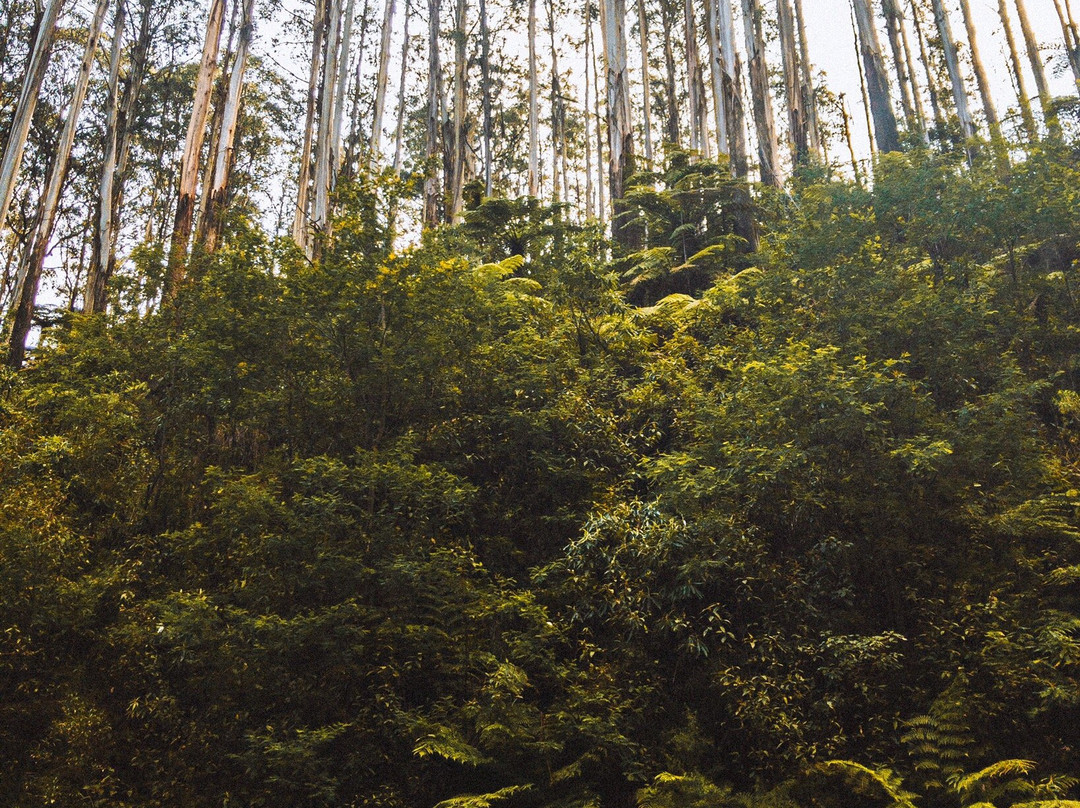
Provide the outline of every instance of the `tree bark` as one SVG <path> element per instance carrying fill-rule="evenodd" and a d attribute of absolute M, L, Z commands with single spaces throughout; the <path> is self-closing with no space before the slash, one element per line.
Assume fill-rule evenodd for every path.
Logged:
<path fill-rule="evenodd" d="M 585 211 L 586 221 L 592 221 L 595 217 L 592 163 L 592 135 L 590 122 L 591 100 L 591 83 L 589 75 L 589 68 L 592 58 L 591 13 L 591 6 L 586 2 L 584 17 L 584 57 L 585 61 L 584 114 L 585 129 L 584 136 L 585 158 Z"/>
<path fill-rule="evenodd" d="M 313 21 L 313 34 L 304 133 L 301 151 L 298 183 L 297 202 L 292 231 L 294 242 L 309 255 L 309 202 L 312 152 L 314 147 L 315 131 L 315 120 L 318 104 L 319 77 L 322 54 L 322 47 L 327 21 L 327 0 L 316 0 Z"/>
<path fill-rule="evenodd" d="M 983 64 L 977 42 L 975 21 L 972 13 L 969 0 L 960 0 L 960 6 L 964 20 L 971 60 L 991 139 L 995 146 L 1000 146 L 1001 135 L 999 119 L 992 95 L 990 80 Z"/>
<path fill-rule="evenodd" d="M 428 0 L 429 17 L 428 26 L 428 47 L 429 63 L 427 97 L 428 95 L 426 126 L 427 134 L 423 223 L 425 228 L 431 228 L 437 225 L 439 220 L 439 180 L 436 159 L 439 153 L 440 109 L 440 65 L 438 41 L 440 17 L 440 0 Z"/>
<path fill-rule="evenodd" d="M 663 43 L 665 63 L 665 96 L 666 118 L 666 141 L 677 148 L 681 142 L 677 91 L 676 70 L 672 40 L 672 14 L 669 0 L 661 0 L 661 17 L 663 32 Z"/>
<path fill-rule="evenodd" d="M 643 118 L 643 139 L 644 157 L 647 168 L 651 169 L 653 165 L 653 157 L 650 72 L 648 36 L 648 21 L 645 4 L 645 0 L 638 0 L 639 32 L 642 72 Z"/>
<path fill-rule="evenodd" d="M 1030 101 L 1030 96 L 1024 76 L 1018 49 L 1007 5 L 1006 0 L 998 0 L 998 11 L 1009 52 L 1010 66 L 1015 83 L 1022 122 L 1030 140 L 1034 140 L 1038 134 Z"/>
<path fill-rule="evenodd" d="M 868 0 L 853 0 L 856 21 L 858 28 L 871 112 L 874 124 L 874 134 L 880 152 L 898 151 L 900 147 L 899 135 L 879 40 Z"/>
<path fill-rule="evenodd" d="M 901 39 L 901 31 L 902 17 L 897 0 L 882 0 L 882 6 L 886 23 L 886 29 L 898 82 L 901 92 L 901 99 L 906 125 L 909 131 L 916 131 L 917 127 L 912 90 Z"/>
<path fill-rule="evenodd" d="M 1070 15 L 1071 9 L 1067 10 L 1062 4 L 1062 0 L 1054 0 L 1055 9 L 1061 26 L 1066 50 L 1069 62 L 1078 91 L 1080 93 L 1080 33 L 1075 22 Z"/>
<path fill-rule="evenodd" d="M 684 44 L 687 62 L 687 80 L 689 92 L 690 118 L 690 148 L 708 159 L 710 155 L 710 146 L 707 131 L 707 105 L 705 95 L 704 77 L 699 55 L 694 0 L 684 0 Z"/>
<path fill-rule="evenodd" d="M 763 28 L 763 13 L 759 0 L 742 0 L 744 29 L 753 106 L 753 114 L 757 138 L 761 180 L 765 184 L 779 189 L 783 184 L 780 174 L 777 140 L 769 83 L 768 68 L 765 57 L 765 46 Z"/>
<path fill-rule="evenodd" d="M 719 3 L 724 0 L 706 0 L 706 40 L 709 58 L 709 70 L 718 153 L 726 156 L 729 150 L 728 141 L 728 127 L 725 108 L 724 79 L 724 63 L 720 43 L 720 30 Z"/>
<path fill-rule="evenodd" d="M 628 211 L 624 201 L 627 180 L 635 171 L 634 150 L 628 76 L 625 28 L 625 0 L 601 0 L 600 20 L 604 46 L 607 102 L 609 162 L 609 190 L 613 208 L 612 239 L 624 249 L 632 250 L 640 247 L 638 227 L 628 219 Z"/>
<path fill-rule="evenodd" d="M 538 68 L 537 63 L 536 40 L 536 0 L 529 0 L 528 13 L 528 50 L 529 96 L 528 123 L 529 148 L 528 191 L 530 197 L 538 197 L 540 193 L 539 140 Z"/>
<path fill-rule="evenodd" d="M 939 138 L 945 138 L 947 127 L 941 107 L 939 91 L 927 50 L 926 39 L 923 33 L 919 6 L 916 0 L 911 0 L 912 18 L 919 46 L 920 58 L 926 73 L 928 89 L 934 120 L 935 129 Z"/>
<path fill-rule="evenodd" d="M 410 19 L 410 0 L 405 0 L 402 53 L 401 58 L 401 71 L 399 79 L 399 85 L 397 117 L 395 136 L 395 144 L 394 169 L 395 173 L 401 172 L 403 153 L 403 140 L 405 109 L 405 96 L 408 68 L 408 58 L 410 51 L 409 23 Z"/>
<path fill-rule="evenodd" d="M 391 36 L 396 4 L 395 0 L 386 0 L 382 24 L 379 56 L 378 75 L 376 82 L 370 145 L 371 161 L 379 162 L 379 152 L 381 147 L 382 127 L 390 56 Z"/>
<path fill-rule="evenodd" d="M 336 92 L 339 64 L 338 60 L 342 18 L 340 0 L 329 0 L 328 25 L 321 83 L 321 97 L 315 151 L 314 198 L 312 224 L 317 237 L 315 245 L 317 252 L 330 236 L 331 217 L 330 200 L 333 187 L 333 175 L 336 164 L 334 130 Z"/>
<path fill-rule="evenodd" d="M 463 190 L 465 179 L 465 167 L 467 147 L 466 134 L 467 72 L 466 48 L 467 22 L 467 0 L 456 0 L 456 21 L 454 34 L 455 50 L 454 77 L 454 105 L 452 131 L 451 174 L 447 181 L 447 222 L 454 223 L 460 221 L 463 204 Z"/>
<path fill-rule="evenodd" d="M 809 144 L 808 120 L 804 109 L 799 77 L 800 69 L 795 37 L 794 16 L 789 0 L 777 0 L 777 20 L 782 60 L 782 67 L 788 123 L 789 138 L 793 163 L 799 166 L 807 161 L 810 153 Z"/>
<path fill-rule="evenodd" d="M 92 249 L 84 295 L 83 311 L 88 314 L 102 312 L 106 309 L 109 259 L 112 248 L 113 218 L 113 205 L 117 164 L 119 109 L 120 98 L 119 87 L 120 66 L 126 17 L 126 6 L 123 0 L 119 0 L 116 11 L 110 54 L 108 86 L 106 104 L 106 120 L 101 178 L 99 184 L 98 206 L 92 241 Z"/>
<path fill-rule="evenodd" d="M 195 86 L 193 106 L 186 135 L 184 151 L 179 171 L 178 201 L 173 229 L 164 291 L 167 299 L 174 299 L 184 276 L 189 241 L 192 229 L 198 178 L 199 163 L 205 132 L 214 77 L 217 68 L 219 45 L 224 20 L 225 0 L 213 0 L 210 8 L 200 66 Z"/>
<path fill-rule="evenodd" d="M 711 0 L 716 4 L 718 29 L 723 66 L 723 98 L 726 126 L 726 143 L 732 172 L 735 177 L 746 179 L 748 172 L 745 135 L 746 129 L 744 107 L 740 85 L 741 63 L 735 44 L 735 34 L 732 10 L 729 0 Z"/>
<path fill-rule="evenodd" d="M 961 134 L 966 143 L 975 137 L 975 129 L 960 68 L 958 56 L 948 16 L 942 0 L 932 0 L 932 4 L 941 46 L 949 75 L 955 107 L 961 130 Z"/>
<path fill-rule="evenodd" d="M 492 155 L 493 118 L 491 90 L 490 49 L 490 37 L 488 23 L 487 0 L 479 0 L 481 47 L 481 83 L 483 126 L 483 169 L 484 193 L 488 198 L 493 195 Z"/>
<path fill-rule="evenodd" d="M 18 271 L 10 316 L 10 328 L 7 340 L 7 364 L 16 370 L 22 365 L 25 355 L 25 342 L 31 328 L 33 311 L 44 262 L 52 235 L 60 200 L 61 191 L 69 169 L 71 151 L 79 118 L 87 90 L 99 37 L 110 0 L 98 0 L 88 33 L 82 59 L 58 146 L 51 165 L 46 190 L 40 201 L 36 227 Z"/>
<path fill-rule="evenodd" d="M 32 119 L 40 93 L 56 32 L 56 22 L 62 7 L 62 0 L 49 0 L 38 26 L 38 31 L 23 82 L 0 166 L 0 232 L 3 231 L 12 200 Z"/>
<path fill-rule="evenodd" d="M 808 40 L 805 28 L 802 0 L 794 0 L 795 17 L 800 53 L 800 61 L 801 91 L 803 98 L 803 106 L 808 120 L 808 136 L 810 151 L 817 157 L 822 157 L 822 147 L 817 110 L 817 103 L 812 74 L 812 63 L 810 59 Z"/>

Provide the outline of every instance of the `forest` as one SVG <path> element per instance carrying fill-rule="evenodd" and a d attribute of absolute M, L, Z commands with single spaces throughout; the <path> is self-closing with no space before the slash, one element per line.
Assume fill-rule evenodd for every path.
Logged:
<path fill-rule="evenodd" d="M 857 73 L 844 79 L 814 67 L 819 0 L 587 1 L 584 8 L 554 0 L 356 4 L 97 0 L 94 9 L 59 0 L 0 0 L 0 297 L 4 334 L 0 388 L 0 805 L 146 808 L 1080 808 L 1080 36 L 1069 0 L 853 0 L 832 30 Z"/>

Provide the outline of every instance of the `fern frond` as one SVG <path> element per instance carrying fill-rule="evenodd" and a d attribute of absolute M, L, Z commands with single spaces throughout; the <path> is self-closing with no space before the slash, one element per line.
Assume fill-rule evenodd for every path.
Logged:
<path fill-rule="evenodd" d="M 418 757 L 435 756 L 467 765 L 478 766 L 490 760 L 452 729 L 447 727 L 438 727 L 435 732 L 430 733 L 417 740 L 412 753 Z"/>
<path fill-rule="evenodd" d="M 491 804 L 508 798 L 531 788 L 530 784 L 508 786 L 502 789 L 484 794 L 468 795 L 462 795 L 439 802 L 434 808 L 490 808 Z"/>
<path fill-rule="evenodd" d="M 1036 765 L 1033 761 L 1018 759 L 1006 759 L 990 765 L 977 772 L 968 775 L 949 777 L 949 783 L 958 792 L 962 794 L 984 781 L 997 779 L 1003 777 L 1027 774 L 1033 770 Z"/>
<path fill-rule="evenodd" d="M 902 788 L 902 779 L 890 769 L 874 769 L 853 761 L 843 760 L 830 760 L 816 765 L 815 769 L 827 774 L 840 773 L 858 790 L 874 790 L 875 786 L 887 795 L 895 808 L 915 808 L 914 794 L 906 791 Z"/>

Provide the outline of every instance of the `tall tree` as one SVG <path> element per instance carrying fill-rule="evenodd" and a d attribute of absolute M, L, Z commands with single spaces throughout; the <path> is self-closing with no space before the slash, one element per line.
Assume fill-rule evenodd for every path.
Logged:
<path fill-rule="evenodd" d="M 763 11 L 759 0 L 743 0 L 743 20 L 756 134 L 761 177 L 764 184 L 779 188 L 783 185 L 780 173 L 778 149 L 765 49 Z"/>
<path fill-rule="evenodd" d="M 794 13 L 789 0 L 777 0 L 777 23 L 781 52 L 789 137 L 794 164 L 806 163 L 810 155 L 809 134 L 809 121 L 806 113 L 800 78 L 800 58 L 797 50 L 796 41 Z"/>
<path fill-rule="evenodd" d="M 1006 0 L 998 0 L 998 10 L 1009 53 L 1009 64 L 1016 89 L 1023 126 L 1030 139 L 1034 140 L 1038 136 L 1036 128 L 1025 77 L 1023 71 L 1018 49 Z"/>
<path fill-rule="evenodd" d="M 491 60 L 490 37 L 487 6 L 487 0 L 479 0 L 481 47 L 481 83 L 483 127 L 483 176 L 485 195 L 489 197 L 493 194 L 493 181 L 492 172 L 493 164 L 492 153 L 493 121 L 491 75 Z"/>
<path fill-rule="evenodd" d="M 428 73 L 426 127 L 426 164 L 425 171 L 423 225 L 429 228 L 437 225 L 439 217 L 439 182 L 436 161 L 439 151 L 441 73 L 439 50 L 440 0 L 428 0 Z"/>
<path fill-rule="evenodd" d="M 391 36 L 396 4 L 396 0 L 386 0 L 384 10 L 381 32 L 378 68 L 375 90 L 375 94 L 370 141 L 370 155 L 373 163 L 377 163 L 380 158 L 381 137 L 390 57 Z"/>
<path fill-rule="evenodd" d="M 540 191 L 539 143 L 539 87 L 536 36 L 536 0 L 529 0 L 527 29 L 528 43 L 528 78 L 529 82 L 528 93 L 528 126 L 529 148 L 528 188 L 529 196 L 538 198 Z"/>
<path fill-rule="evenodd" d="M 467 56 L 466 46 L 467 24 L 467 0 L 456 0 L 455 27 L 453 37 L 455 51 L 453 84 L 454 88 L 454 101 L 453 118 L 450 141 L 450 174 L 447 179 L 447 222 L 455 223 L 460 220 L 463 203 L 463 191 L 465 180 L 467 149 L 466 115 L 467 93 Z"/>
<path fill-rule="evenodd" d="M 707 108 L 703 72 L 700 60 L 694 0 L 684 0 L 684 48 L 686 56 L 687 81 L 689 93 L 690 117 L 690 147 L 704 156 L 709 157 L 709 147 L 707 131 Z"/>
<path fill-rule="evenodd" d="M 204 215 L 206 222 L 204 247 L 209 253 L 214 251 L 221 237 L 234 157 L 241 100 L 247 63 L 254 30 L 254 10 L 255 0 L 245 0 L 237 48 L 233 63 L 222 119 L 216 154 L 212 156 L 213 166 L 208 205 Z"/>
<path fill-rule="evenodd" d="M 990 80 L 982 61 L 977 41 L 975 20 L 971 9 L 969 0 L 960 0 L 960 6 L 964 20 L 971 61 L 991 139 L 996 146 L 1000 146 L 1001 133 L 1000 128 L 1000 123 L 992 95 Z"/>
<path fill-rule="evenodd" d="M 717 139 L 718 150 L 720 154 L 728 154 L 728 128 L 725 105 L 724 82 L 724 64 L 720 41 L 720 33 L 719 0 L 706 0 L 706 39 L 709 61 L 710 84 L 713 100 L 714 121 Z"/>
<path fill-rule="evenodd" d="M 822 152 L 822 148 L 817 109 L 817 102 L 812 73 L 812 63 L 810 59 L 808 39 L 806 32 L 805 21 L 803 10 L 803 0 L 794 0 L 794 7 L 796 27 L 800 57 L 800 87 L 803 100 L 803 108 L 807 118 L 809 148 L 814 155 L 820 157 Z"/>
<path fill-rule="evenodd" d="M 1055 9 L 1062 31 L 1066 51 L 1070 67 L 1073 73 L 1078 92 L 1080 92 L 1080 32 L 1075 21 L 1071 16 L 1071 8 L 1063 6 L 1062 0 L 1054 0 Z"/>
<path fill-rule="evenodd" d="M 884 65 L 880 43 L 870 6 L 869 0 L 851 0 L 857 25 L 869 99 L 870 110 L 873 118 L 875 139 L 880 152 L 898 151 L 900 147 L 899 136 L 888 80 Z"/>
<path fill-rule="evenodd" d="M 340 0 L 329 0 L 328 21 L 325 56 L 322 65 L 320 104 L 316 133 L 316 144 L 314 154 L 314 203 L 312 209 L 311 224 L 318 238 L 315 244 L 317 250 L 330 235 L 331 219 L 331 195 L 333 187 L 337 147 L 334 136 L 335 102 L 337 98 L 337 82 L 339 66 L 339 51 L 343 23 Z"/>
<path fill-rule="evenodd" d="M 18 369 L 24 361 L 26 340 L 31 328 L 33 311 L 45 259 L 48 251 L 59 206 L 61 193 L 70 165 L 70 157 L 78 122 L 87 90 L 100 34 L 107 11 L 109 0 L 98 0 L 88 31 L 82 59 L 69 103 L 61 136 L 50 167 L 46 190 L 40 200 L 33 234 L 18 271 L 9 322 L 6 350 L 7 365 Z"/>
<path fill-rule="evenodd" d="M 729 156 L 732 173 L 739 178 L 746 179 L 748 171 L 748 164 L 746 154 L 746 123 L 740 83 L 741 65 L 739 55 L 734 43 L 736 38 L 731 4 L 730 0 L 711 0 L 716 6 L 716 15 L 722 60 L 722 83 L 725 120 L 727 127 L 723 144 L 727 148 L 722 150 Z"/>
<path fill-rule="evenodd" d="M 311 57 L 309 65 L 308 85 L 305 120 L 300 158 L 297 198 L 292 230 L 293 241 L 308 253 L 310 228 L 309 207 L 311 176 L 311 159 L 314 148 L 316 116 L 318 110 L 319 82 L 323 45 L 327 23 L 328 0 L 315 0 Z"/>
<path fill-rule="evenodd" d="M 408 73 L 409 56 L 411 52 L 411 46 L 409 29 L 411 5 L 409 0 L 405 0 L 403 34 L 397 105 L 397 117 L 395 133 L 394 172 L 401 172 L 403 157 L 403 140 L 406 103 L 406 97 L 405 93 Z"/>
<path fill-rule="evenodd" d="M 886 30 L 897 78 L 897 82 L 901 92 L 901 99 L 906 125 L 909 131 L 916 131 L 918 125 L 915 115 L 913 92 L 907 67 L 908 62 L 905 58 L 902 41 L 901 29 L 902 23 L 902 14 L 897 0 L 882 0 L 882 7 L 886 24 Z"/>
<path fill-rule="evenodd" d="M 106 102 L 104 147 L 91 258 L 88 270 L 82 311 L 89 314 L 104 311 L 107 299 L 106 290 L 109 277 L 109 258 L 113 248 L 113 210 L 119 142 L 120 69 L 126 21 L 126 2 L 119 0 L 116 10 L 110 54 Z"/>
<path fill-rule="evenodd" d="M 1053 129 L 1053 121 L 1055 117 L 1052 106 L 1052 100 L 1044 67 L 1039 50 L 1039 45 L 1029 18 L 1024 0 L 1014 0 L 1018 18 L 1029 61 L 1035 81 L 1045 122 Z"/>
<path fill-rule="evenodd" d="M 38 28 L 12 121 L 0 166 L 0 232 L 4 228 L 12 200 L 25 149 L 26 141 L 40 93 L 56 32 L 56 22 L 62 6 L 62 0 L 48 0 Z"/>
<path fill-rule="evenodd" d="M 955 108 L 963 140 L 968 141 L 975 136 L 975 128 L 960 67 L 958 55 L 948 15 L 942 0 L 932 0 L 932 4 L 939 37 L 940 45 L 949 76 Z"/>
<path fill-rule="evenodd" d="M 947 128 L 940 100 L 940 94 L 934 71 L 931 65 L 926 38 L 923 31 L 920 6 L 917 0 L 911 0 L 912 21 L 914 26 L 919 47 L 920 60 L 924 67 L 927 83 L 927 88 L 934 119 L 934 127 L 938 137 L 944 137 Z"/>
<path fill-rule="evenodd" d="M 612 230 L 613 239 L 624 248 L 632 249 L 637 246 L 638 231 L 634 223 L 630 221 L 624 199 L 627 181 L 636 169 L 630 101 L 625 24 L 625 0 L 600 0 L 600 21 L 604 48 L 606 84 L 609 162 L 609 191 L 613 207 Z"/>
<path fill-rule="evenodd" d="M 665 99 L 665 141 L 674 146 L 678 146 L 681 142 L 676 67 L 673 44 L 674 13 L 672 0 L 661 0 L 660 5 L 665 71 L 664 93 Z"/>
<path fill-rule="evenodd" d="M 642 71 L 643 140 L 644 158 L 647 166 L 651 168 L 653 163 L 650 66 L 648 34 L 648 17 L 645 0 L 638 0 L 637 6 L 638 10 L 639 37 Z"/>
<path fill-rule="evenodd" d="M 165 290 L 166 297 L 175 297 L 183 278 L 190 236 L 192 230 L 200 160 L 215 73 L 217 68 L 220 41 L 224 20 L 225 0 L 212 0 L 208 17 L 201 59 L 194 90 L 194 98 L 186 135 L 183 154 L 178 174 L 178 198 L 171 240 Z"/>

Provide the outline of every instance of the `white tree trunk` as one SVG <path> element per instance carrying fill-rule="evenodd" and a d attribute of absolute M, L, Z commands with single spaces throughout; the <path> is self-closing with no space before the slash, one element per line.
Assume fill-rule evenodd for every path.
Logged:
<path fill-rule="evenodd" d="M 706 40 L 709 57 L 709 70 L 718 153 L 726 156 L 728 152 L 728 128 L 724 97 L 724 64 L 720 42 L 720 27 L 719 4 L 727 0 L 706 0 Z"/>
<path fill-rule="evenodd" d="M 440 63 L 438 41 L 440 17 L 440 0 L 428 0 L 429 19 L 428 24 L 428 52 L 429 58 L 426 127 L 427 136 L 426 147 L 426 161 L 424 189 L 424 207 L 423 222 L 426 229 L 438 225 L 439 193 L 439 181 L 436 160 L 439 149 L 441 67 Z"/>
<path fill-rule="evenodd" d="M 852 0 L 860 40 L 863 66 L 865 73 L 870 109 L 873 118 L 875 139 L 880 152 L 899 151 L 900 145 L 897 125 L 879 39 L 868 0 Z"/>
<path fill-rule="evenodd" d="M 975 129 L 960 68 L 958 56 L 948 16 L 942 0 L 932 0 L 933 7 L 941 46 L 949 75 L 955 107 L 963 138 L 967 141 L 975 136 Z"/>
<path fill-rule="evenodd" d="M 964 21 L 969 48 L 970 56 L 985 115 L 992 140 L 998 140 L 1000 136 L 999 120 L 992 96 L 990 80 L 983 64 L 977 42 L 976 29 L 973 15 L 970 6 L 969 0 L 960 0 L 960 5 Z"/>
<path fill-rule="evenodd" d="M 0 232 L 4 228 L 14 192 L 34 111 L 39 97 L 55 35 L 56 23 L 62 4 L 61 0 L 49 0 L 41 20 L 28 67 L 24 77 L 0 167 Z"/>
<path fill-rule="evenodd" d="M 684 0 L 684 45 L 687 62 L 687 80 L 689 91 L 690 119 L 690 148 L 708 159 L 710 155 L 710 147 L 707 130 L 707 107 L 705 95 L 704 78 L 698 50 L 696 17 L 694 0 Z"/>
<path fill-rule="evenodd" d="M 376 164 L 380 159 L 380 154 L 382 131 L 382 121 L 384 113 L 385 99 L 385 89 L 388 82 L 388 72 L 390 56 L 391 35 L 396 5 L 395 0 L 386 0 L 382 25 L 378 69 L 370 145 L 371 161 Z"/>
<path fill-rule="evenodd" d="M 1021 64 L 1019 53 L 1007 5 L 1006 0 L 998 0 L 998 11 L 1009 52 L 1009 61 L 1016 89 L 1023 124 L 1029 138 L 1033 140 L 1037 137 L 1037 131 L 1031 106 L 1029 93 Z"/>
<path fill-rule="evenodd" d="M 538 91 L 538 73 L 536 43 L 536 0 L 529 0 L 527 29 L 528 35 L 529 104 L 528 117 L 529 155 L 528 191 L 530 197 L 538 197 L 540 193 L 539 158 L 539 114 Z"/>
<path fill-rule="evenodd" d="M 454 39 L 455 45 L 454 80 L 454 105 L 452 131 L 452 147 L 450 163 L 451 175 L 447 180 L 447 220 L 451 223 L 460 222 L 463 205 L 463 191 L 465 180 L 467 149 L 466 130 L 467 77 L 466 37 L 467 33 L 467 0 L 457 0 L 456 6 Z"/>
<path fill-rule="evenodd" d="M 645 0 L 638 0 L 639 33 L 642 68 L 643 122 L 643 140 L 644 156 L 647 167 L 651 169 L 653 164 L 651 96 L 648 35 L 648 22 L 645 4 Z"/>
<path fill-rule="evenodd" d="M 321 95 L 315 154 L 314 197 L 312 224 L 324 243 L 329 234 L 330 218 L 330 196 L 333 189 L 333 168 L 336 164 L 334 133 L 334 107 L 339 66 L 338 58 L 341 28 L 341 0 L 330 0 L 325 55 L 322 72 Z"/>
<path fill-rule="evenodd" d="M 746 152 L 746 130 L 745 115 L 740 83 L 741 63 L 735 44 L 736 39 L 732 9 L 729 0 L 711 0 L 716 4 L 718 29 L 723 66 L 723 73 L 722 77 L 728 153 L 730 159 L 731 169 L 735 177 L 746 178 L 748 171 Z"/>
<path fill-rule="evenodd" d="M 783 184 L 780 174 L 777 139 L 769 83 L 768 67 L 765 58 L 765 48 L 763 28 L 763 15 L 759 0 L 743 0 L 744 30 L 753 105 L 753 112 L 757 137 L 761 179 L 764 184 L 779 188 Z"/>
<path fill-rule="evenodd" d="M 326 16 L 327 0 L 316 0 L 313 21 L 313 33 L 311 59 L 309 66 L 308 90 L 303 141 L 300 155 L 297 200 L 292 230 L 293 240 L 305 253 L 309 253 L 309 202 L 311 171 L 311 160 L 315 136 L 315 119 L 318 102 L 319 79 L 322 47 L 327 20 Z"/>
<path fill-rule="evenodd" d="M 98 0 L 88 32 L 82 59 L 59 142 L 50 167 L 47 187 L 39 203 L 39 210 L 35 229 L 18 271 L 10 316 L 10 327 L 7 343 L 7 363 L 15 369 L 21 366 L 25 355 L 25 342 L 31 328 L 33 308 L 60 201 L 61 191 L 67 175 L 70 156 L 79 118 L 88 86 L 98 42 L 109 0 Z"/>
<path fill-rule="evenodd" d="M 410 1 L 406 0 L 404 12 L 403 40 L 401 58 L 401 70 L 399 80 L 397 119 L 395 134 L 394 172 L 401 172 L 403 153 L 403 139 L 405 108 L 405 95 L 408 71 L 408 59 L 410 51 L 410 36 L 409 32 L 410 12 Z"/>

